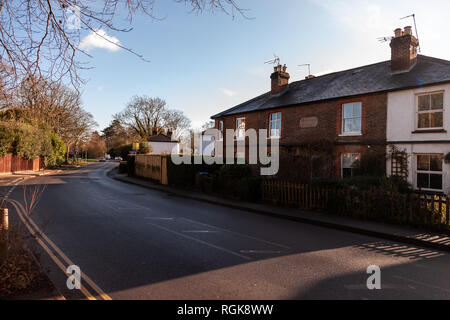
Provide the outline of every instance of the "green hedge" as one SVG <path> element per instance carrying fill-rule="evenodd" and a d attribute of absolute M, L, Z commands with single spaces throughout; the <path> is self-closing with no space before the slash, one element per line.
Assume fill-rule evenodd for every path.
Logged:
<path fill-rule="evenodd" d="M 41 156 L 44 157 L 45 165 L 48 166 L 53 166 L 61 164 L 64 160 L 64 156 L 66 147 L 61 139 L 57 135 L 50 131 L 28 123 L 19 121 L 2 121 L 0 124 L 0 157 L 4 157 L 7 154 L 12 153 L 17 155 L 26 159 L 35 159 Z"/>

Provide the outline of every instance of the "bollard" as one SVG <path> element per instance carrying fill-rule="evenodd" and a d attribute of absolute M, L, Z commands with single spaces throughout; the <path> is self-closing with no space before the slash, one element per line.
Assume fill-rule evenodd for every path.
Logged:
<path fill-rule="evenodd" d="M 0 209 L 0 210 L 2 213 L 2 218 L 3 216 L 2 223 L 2 228 L 8 232 L 9 226 L 8 209 L 6 208 L 2 208 L 4 209 Z"/>

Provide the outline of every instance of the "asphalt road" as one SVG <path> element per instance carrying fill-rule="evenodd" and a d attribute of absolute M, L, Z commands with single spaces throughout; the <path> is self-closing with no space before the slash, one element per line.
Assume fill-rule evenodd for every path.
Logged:
<path fill-rule="evenodd" d="M 48 185 L 31 217 L 40 229 L 60 250 L 50 249 L 62 261 L 61 252 L 112 299 L 450 299 L 450 254 L 326 228 L 319 227 L 256 214 L 172 196 L 165 193 L 119 182 L 108 177 L 107 172 L 118 163 L 99 163 L 86 168 L 68 171 L 55 176 L 46 176 L 26 180 L 28 193 L 37 185 Z M 34 240 L 34 249 L 40 253 L 40 259 L 60 292 L 68 299 L 86 299 L 81 290 L 68 290 L 66 285 L 67 275 Z M 369 275 L 365 272 L 370 264 L 381 267 L 381 290 L 368 290 L 366 284 Z M 19 185 L 9 197 L 24 203 L 23 188 Z M 83 276 L 81 282 L 98 299 L 102 298 L 99 293 Z M 10 217 L 18 223 L 16 215 L 11 212 Z"/>

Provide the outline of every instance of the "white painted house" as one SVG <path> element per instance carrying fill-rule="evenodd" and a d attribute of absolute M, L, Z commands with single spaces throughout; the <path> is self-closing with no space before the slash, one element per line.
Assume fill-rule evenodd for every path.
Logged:
<path fill-rule="evenodd" d="M 152 149 L 151 155 L 152 154 L 158 155 L 169 154 L 179 154 L 180 148 L 180 144 L 178 140 L 172 140 L 172 138 L 171 134 L 166 135 L 161 133 L 149 137 L 148 140 L 147 138 L 148 144 Z"/>
<path fill-rule="evenodd" d="M 444 160 L 445 156 L 450 153 L 450 83 L 436 85 L 388 93 L 387 128 L 387 145 L 394 145 L 398 150 L 406 152 L 407 168 L 407 180 L 416 189 L 425 191 L 450 193 L 450 164 Z M 388 159 L 387 164 L 387 173 L 394 174 L 396 164 Z"/>

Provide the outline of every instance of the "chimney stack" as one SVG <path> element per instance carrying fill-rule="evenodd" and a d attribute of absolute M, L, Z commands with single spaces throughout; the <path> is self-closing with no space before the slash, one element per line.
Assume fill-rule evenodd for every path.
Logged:
<path fill-rule="evenodd" d="M 167 132 L 167 138 L 168 136 L 171 140 L 173 133 L 171 129 L 168 129 Z"/>
<path fill-rule="evenodd" d="M 399 28 L 394 31 L 395 36 L 392 39 L 390 44 L 391 48 L 391 70 L 393 73 L 402 72 L 406 72 L 410 70 L 415 64 L 417 60 L 417 53 L 418 41 L 412 33 L 412 26 L 407 26 L 403 30 Z"/>
<path fill-rule="evenodd" d="M 287 86 L 289 83 L 290 74 L 286 72 L 287 68 L 286 65 L 282 66 L 278 65 L 274 67 L 274 71 L 271 75 L 271 93 L 272 95 L 281 93 Z"/>

